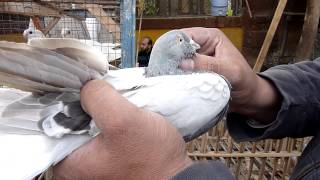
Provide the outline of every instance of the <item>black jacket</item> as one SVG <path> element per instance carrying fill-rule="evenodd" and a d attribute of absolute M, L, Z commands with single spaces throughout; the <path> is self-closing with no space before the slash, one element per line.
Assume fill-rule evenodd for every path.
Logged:
<path fill-rule="evenodd" d="M 151 51 L 148 52 L 144 51 L 140 51 L 138 54 L 138 59 L 139 67 L 147 67 L 148 65 L 151 53 Z"/>
<path fill-rule="evenodd" d="M 260 74 L 260 76 L 271 81 L 280 92 L 283 98 L 282 104 L 275 121 L 263 128 L 255 128 L 247 122 L 250 122 L 248 118 L 234 113 L 229 114 L 226 122 L 230 135 L 237 141 L 253 141 L 271 138 L 297 137 L 315 136 L 303 152 L 293 173 L 290 179 L 320 179 L 320 57 L 318 59 L 290 65 L 282 65 L 274 67 Z M 190 178 L 188 179 L 198 179 L 199 169 L 197 169 L 198 163 L 176 175 L 173 179 L 182 179 L 180 177 L 187 172 Z M 207 169 L 211 174 L 202 179 L 214 179 L 215 175 L 213 175 L 222 172 L 220 167 L 216 167 L 213 165 L 207 165 Z M 230 179 L 230 177 L 220 178 L 224 176 L 221 176 L 217 179 Z M 194 174 L 195 176 L 190 177 L 190 174 Z"/>

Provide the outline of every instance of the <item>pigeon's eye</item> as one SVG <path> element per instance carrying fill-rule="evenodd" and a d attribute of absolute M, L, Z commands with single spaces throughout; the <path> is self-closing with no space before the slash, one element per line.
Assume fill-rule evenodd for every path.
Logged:
<path fill-rule="evenodd" d="M 33 32 L 31 31 L 29 31 L 29 34 L 33 34 Z"/>
<path fill-rule="evenodd" d="M 184 40 L 181 38 L 179 38 L 179 42 L 182 42 Z"/>

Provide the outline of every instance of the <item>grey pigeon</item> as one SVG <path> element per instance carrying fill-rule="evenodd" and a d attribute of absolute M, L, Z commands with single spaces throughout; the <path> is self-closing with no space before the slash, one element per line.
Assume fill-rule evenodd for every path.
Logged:
<path fill-rule="evenodd" d="M 108 70 L 109 65 L 103 59 L 101 54 L 82 47 L 86 45 L 77 40 L 73 46 L 70 39 L 53 39 L 51 44 L 50 39 L 42 38 L 36 38 L 29 42 L 29 45 L 4 42 L 0 42 L 0 82 L 11 87 L 33 92 L 33 94 L 15 89 L 1 89 L 0 94 L 0 123 L 0 143 L 7 146 L 0 148 L 0 168 L 8 170 L 0 174 L 0 179 L 30 179 L 42 172 L 50 166 L 56 164 L 99 132 L 98 128 L 94 125 L 94 120 L 81 109 L 79 98 L 79 90 L 86 82 L 92 79 L 104 79 L 114 87 L 124 97 L 137 106 L 160 114 L 166 118 L 183 136 L 186 141 L 192 140 L 205 132 L 223 118 L 227 110 L 230 94 L 230 87 L 224 78 L 217 74 L 211 73 L 194 73 L 181 71 L 178 66 L 180 62 L 194 56 L 199 46 L 181 31 L 175 30 L 166 33 L 157 40 L 151 55 L 150 65 L 146 68 L 133 68 L 117 70 Z M 18 164 L 13 159 L 19 160 Z"/>

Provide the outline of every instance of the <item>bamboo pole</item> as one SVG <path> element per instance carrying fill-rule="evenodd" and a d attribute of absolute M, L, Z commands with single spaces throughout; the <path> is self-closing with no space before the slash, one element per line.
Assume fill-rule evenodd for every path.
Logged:
<path fill-rule="evenodd" d="M 253 69 L 255 72 L 259 72 L 260 71 L 265 60 L 267 56 L 268 51 L 273 39 L 279 23 L 281 19 L 282 15 L 287 3 L 287 0 L 280 0 L 277 7 L 271 23 L 267 33 L 261 49 L 255 64 Z"/>

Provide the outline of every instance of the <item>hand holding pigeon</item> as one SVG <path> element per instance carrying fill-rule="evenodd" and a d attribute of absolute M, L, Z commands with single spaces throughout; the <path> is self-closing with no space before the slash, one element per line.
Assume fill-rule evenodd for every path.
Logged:
<path fill-rule="evenodd" d="M 32 96 L 28 93 L 18 93 L 11 98 L 3 97 L 7 102 L 0 107 L 0 143 L 6 143 L 6 147 L 0 149 L 0 154 L 6 155 L 6 159 L 0 163 L 9 170 L 0 175 L 4 179 L 28 179 L 43 171 L 51 165 L 56 164 L 80 146 L 92 138 L 87 133 L 99 137 L 100 129 L 106 127 L 98 123 L 96 128 L 93 118 L 81 109 L 79 92 L 81 87 L 87 82 L 93 79 L 100 79 L 107 82 L 125 98 L 137 107 L 160 114 L 171 124 L 176 128 L 186 141 L 190 141 L 204 133 L 222 119 L 227 112 L 230 95 L 230 87 L 224 78 L 215 73 L 203 72 L 194 73 L 180 69 L 180 64 L 187 59 L 194 57 L 199 46 L 183 32 L 178 30 L 174 30 L 164 34 L 156 43 L 151 55 L 151 59 L 148 68 L 134 68 L 112 71 L 108 71 L 108 63 L 102 59 L 101 53 L 92 51 L 80 42 L 67 39 L 55 39 L 39 38 L 30 40 L 29 45 L 4 42 L 0 42 L 0 81 L 12 87 L 38 93 Z M 120 108 L 125 114 L 127 111 L 115 103 L 105 108 Z M 15 94 L 18 90 L 7 90 L 6 94 Z M 13 157 L 19 159 L 20 163 L 12 162 Z M 35 161 L 32 154 L 37 154 Z M 24 149 L 23 154 L 19 149 Z"/>

